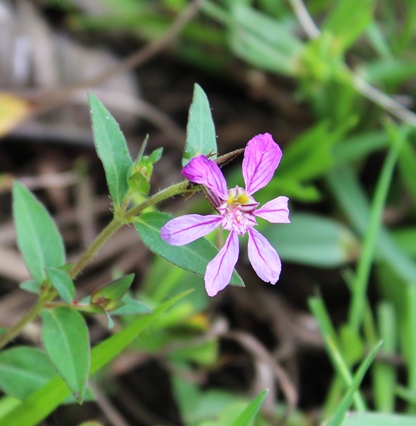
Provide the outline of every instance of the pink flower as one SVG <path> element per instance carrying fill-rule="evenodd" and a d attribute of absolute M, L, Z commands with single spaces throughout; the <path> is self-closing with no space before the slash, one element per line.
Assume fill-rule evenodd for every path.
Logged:
<path fill-rule="evenodd" d="M 248 233 L 248 257 L 257 275 L 264 281 L 274 284 L 278 281 L 281 270 L 281 262 L 277 253 L 264 236 L 254 229 L 257 224 L 257 216 L 273 223 L 289 223 L 288 197 L 283 196 L 277 197 L 258 208 L 259 204 L 253 197 L 254 193 L 268 184 L 280 162 L 282 155 L 281 149 L 274 141 L 271 135 L 267 133 L 255 137 L 249 141 L 245 150 L 242 166 L 242 170 L 246 188 L 236 187 L 228 190 L 225 178 L 217 164 L 203 155 L 194 158 L 182 169 L 182 174 L 191 182 L 203 185 L 207 195 L 219 215 L 203 215 L 192 214 L 172 219 L 161 230 L 161 237 L 170 244 L 179 246 L 184 245 L 206 235 L 221 225 L 224 230 L 231 231 L 224 246 L 212 261 L 208 263 L 204 279 L 207 292 L 209 296 L 214 296 L 228 285 L 239 254 L 239 246 L 238 237 Z"/>

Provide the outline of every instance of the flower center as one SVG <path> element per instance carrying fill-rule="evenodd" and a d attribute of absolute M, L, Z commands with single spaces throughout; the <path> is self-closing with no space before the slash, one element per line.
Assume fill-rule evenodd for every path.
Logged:
<path fill-rule="evenodd" d="M 240 235 L 244 235 L 247 231 L 247 227 L 257 225 L 255 217 L 253 213 L 258 205 L 254 198 L 246 193 L 245 189 L 237 186 L 236 187 L 228 190 L 228 199 L 217 209 L 223 218 L 222 225 L 223 229 L 236 232 Z"/>
<path fill-rule="evenodd" d="M 233 188 L 228 191 L 228 195 L 227 204 L 230 205 L 234 204 L 237 205 L 243 205 L 247 204 L 250 200 L 250 198 L 246 193 L 244 189 L 237 186 L 237 187 Z"/>

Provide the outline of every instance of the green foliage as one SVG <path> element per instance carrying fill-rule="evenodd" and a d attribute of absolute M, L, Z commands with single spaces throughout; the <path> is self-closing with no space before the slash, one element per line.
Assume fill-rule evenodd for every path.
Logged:
<path fill-rule="evenodd" d="M 13 189 L 13 212 L 19 249 L 22 254 L 25 263 L 34 280 L 41 284 L 46 278 L 45 267 L 61 267 L 65 262 L 65 253 L 62 239 L 56 226 L 52 219 L 44 207 L 34 196 L 31 192 L 18 182 L 14 182 Z"/>
<path fill-rule="evenodd" d="M 135 225 L 140 237 L 145 245 L 152 251 L 163 258 L 184 269 L 195 274 L 204 276 L 207 265 L 215 256 L 218 252 L 217 248 L 205 238 L 201 238 L 191 243 L 184 246 L 174 246 L 167 243 L 160 238 L 160 230 L 172 217 L 165 213 L 145 213 L 138 218 Z M 230 284 L 238 286 L 245 286 L 240 276 L 234 271 Z"/>
<path fill-rule="evenodd" d="M 386 112 L 397 114 L 387 101 L 404 94 L 404 104 L 411 99 L 415 70 L 414 49 L 416 2 L 386 0 L 376 5 L 373 0 L 303 1 L 313 16 L 301 15 L 302 2 L 276 2 L 272 0 L 204 1 L 200 15 L 186 27 L 172 52 L 221 78 L 229 78 L 228 69 L 241 70 L 239 85 L 248 95 L 260 93 L 274 106 L 275 94 L 291 97 L 282 132 L 283 159 L 275 178 L 259 195 L 258 201 L 265 202 L 280 194 L 290 196 L 291 225 L 274 226 L 259 220 L 259 227 L 276 248 L 283 261 L 323 268 L 341 268 L 351 295 L 346 322 L 336 326 L 321 297 L 311 298 L 310 307 L 322 335 L 335 375 L 322 410 L 327 425 L 414 425 L 415 417 L 393 414 L 398 405 L 410 414 L 416 413 L 416 254 L 415 243 L 416 169 L 414 113 L 408 110 L 401 117 L 414 126 L 381 122 Z M 207 237 L 183 247 L 170 246 L 160 239 L 160 229 L 171 217 L 165 213 L 136 211 L 123 222 L 122 214 L 131 204 L 151 201 L 151 175 L 162 154 L 162 147 L 145 156 L 146 140 L 135 162 L 130 157 L 127 145 L 116 121 L 96 97 L 89 95 L 95 145 L 104 168 L 116 218 L 120 225 L 134 222 L 142 242 L 155 253 L 140 285 L 140 302 L 129 292 L 133 277 L 128 275 L 98 289 L 83 303 L 74 302 L 75 294 L 74 272 L 67 268 L 62 238 L 47 211 L 23 184 L 13 184 L 13 210 L 19 249 L 32 278 L 19 287 L 40 296 L 33 319 L 44 306 L 42 337 L 49 360 L 41 350 L 18 346 L 0 353 L 0 388 L 7 396 L 0 400 L 0 424 L 21 426 L 38 424 L 68 398 L 70 391 L 82 403 L 87 379 L 117 356 L 130 344 L 132 349 L 164 358 L 183 424 L 198 425 L 233 425 L 265 424 L 258 411 L 266 395 L 266 390 L 251 402 L 234 392 L 206 389 L 183 378 L 206 374 L 221 362 L 218 336 L 208 334 L 215 329 L 216 312 L 204 290 L 203 278 L 207 264 L 219 252 Z M 172 15 L 181 13 L 190 3 L 182 0 L 151 2 L 143 0 L 106 0 L 106 12 L 98 17 L 83 17 L 75 11 L 68 21 L 74 28 L 95 31 L 116 27 L 148 40 L 158 38 L 171 24 Z M 195 85 L 182 164 L 201 153 L 215 158 L 218 150 L 210 105 L 202 87 Z M 122 329 L 92 349 L 90 369 L 87 326 L 79 311 L 106 314 L 111 327 L 113 315 L 118 315 Z M 397 365 L 374 358 L 382 339 L 381 354 L 389 358 L 403 360 L 399 376 Z M 371 378 L 365 389 L 372 402 L 365 401 L 359 385 L 371 364 Z M 367 92 L 357 86 L 357 75 L 372 85 Z M 311 207 L 320 214 L 303 213 L 306 203 L 322 202 Z M 306 423 L 303 416 L 289 419 L 288 424 L 296 426 Z M 379 412 L 346 413 L 348 409 L 367 410 L 367 404 Z M 242 278 L 235 272 L 231 284 L 243 286 Z M 183 290 L 194 289 L 193 293 L 178 303 Z M 366 291 L 370 283 L 374 291 L 370 305 Z M 259 77 L 264 86 L 253 85 L 252 75 Z M 293 113 L 293 103 L 302 108 L 303 114 Z M 296 127 L 296 137 L 287 131 L 286 126 Z M 383 214 L 392 221 L 382 223 Z M 166 297 L 178 296 L 165 304 Z M 319 29 L 310 20 L 316 17 Z"/>
<path fill-rule="evenodd" d="M 327 17 L 322 26 L 322 30 L 330 31 L 334 36 L 334 42 L 338 51 L 343 52 L 355 42 L 372 20 L 374 5 L 374 0 L 340 0 L 335 3 L 335 6 Z"/>
<path fill-rule="evenodd" d="M 328 176 L 328 181 L 332 194 L 339 204 L 342 210 L 358 233 L 364 235 L 368 228 L 370 209 L 368 201 L 365 194 L 352 170 L 348 168 L 344 168 L 332 173 Z M 416 263 L 400 249 L 387 229 L 382 227 L 377 235 L 376 256 L 391 266 L 393 270 L 408 283 L 416 282 L 415 278 L 416 274 Z"/>
<path fill-rule="evenodd" d="M 55 268 L 47 268 L 46 271 L 48 277 L 52 285 L 57 291 L 62 300 L 68 304 L 69 304 L 74 300 L 75 294 L 75 287 L 73 282 L 71 278 L 67 272 L 61 269 Z"/>
<path fill-rule="evenodd" d="M 84 398 L 90 366 L 90 354 L 88 329 L 84 320 L 81 314 L 75 311 L 65 307 L 59 307 L 51 310 L 45 310 L 42 314 L 43 325 L 42 332 L 42 339 L 45 350 L 53 365 L 65 382 L 76 400 L 81 404 Z"/>
<path fill-rule="evenodd" d="M 269 71 L 290 75 L 296 73 L 298 56 L 302 48 L 302 43 L 296 36 L 292 35 L 290 27 L 260 12 L 239 2 L 233 2 L 230 10 L 229 21 L 229 39 L 231 47 L 236 56 L 246 61 L 256 67 Z"/>
<path fill-rule="evenodd" d="M 125 295 L 129 289 L 134 279 L 134 274 L 130 274 L 114 281 L 106 285 L 93 293 L 91 297 L 91 303 L 98 306 L 102 307 L 105 311 L 111 311 L 116 309 L 122 306 L 124 304 L 120 301 Z"/>
<path fill-rule="evenodd" d="M 147 146 L 148 136 L 147 136 L 143 143 L 137 158 L 134 162 L 128 180 L 128 184 L 130 189 L 138 193 L 146 195 L 150 192 L 150 180 L 152 175 L 153 169 L 154 164 L 158 162 L 161 157 L 163 152 L 163 148 L 156 149 L 148 156 L 143 154 Z"/>
<path fill-rule="evenodd" d="M 52 412 L 65 398 L 70 391 L 60 377 L 55 377 L 44 386 L 31 395 L 7 414 L 2 420 L 6 424 L 10 426 L 35 426 Z M 186 294 L 182 294 L 166 302 L 158 307 L 153 314 L 135 319 L 135 320 L 121 331 L 102 342 L 91 350 L 91 367 L 88 374 L 93 375 L 117 356 L 141 333 L 153 322 L 157 319 L 168 309 Z"/>
<path fill-rule="evenodd" d="M 131 297 L 128 293 L 121 299 L 122 305 L 111 312 L 111 316 L 118 315 L 129 315 L 144 314 L 148 314 L 152 312 L 151 308 L 144 303 Z"/>
<path fill-rule="evenodd" d="M 372 370 L 372 377 L 374 384 L 374 400 L 377 411 L 390 413 L 394 412 L 395 404 L 395 390 L 397 386 L 397 369 L 395 366 L 376 361 Z M 382 352 L 387 355 L 392 355 L 396 353 L 398 344 L 398 321 L 393 304 L 383 300 L 377 307 L 377 319 L 379 335 L 383 341 Z"/>
<path fill-rule="evenodd" d="M 42 283 L 39 282 L 34 280 L 27 280 L 21 283 L 20 283 L 19 287 L 23 290 L 36 294 L 41 294 L 42 290 Z"/>
<path fill-rule="evenodd" d="M 342 426 L 410 426 L 414 425 L 416 421 L 416 417 L 403 415 L 389 415 L 378 413 L 351 413 L 342 421 Z"/>
<path fill-rule="evenodd" d="M 345 395 L 338 407 L 336 411 L 334 416 L 327 422 L 328 426 L 338 426 L 344 423 L 343 421 L 352 402 L 354 395 L 358 389 L 365 375 L 376 355 L 382 343 L 380 342 L 371 349 L 368 354 L 359 367 L 354 377 L 352 382 L 349 386 Z"/>
<path fill-rule="evenodd" d="M 9 396 L 12 396 L 22 401 L 41 388 L 56 376 L 56 371 L 53 367 L 47 356 L 39 349 L 26 346 L 17 346 L 0 353 L 0 389 Z M 83 401 L 89 401 L 95 398 L 87 387 Z M 74 398 L 70 396 L 63 402 L 74 402 Z"/>
<path fill-rule="evenodd" d="M 357 259 L 360 250 L 360 246 L 359 242 L 353 233 L 345 225 L 327 217 L 303 213 L 293 213 L 290 218 L 291 222 L 290 226 L 281 225 L 275 226 L 268 224 L 262 227 L 263 232 L 271 243 L 278 251 L 282 260 L 292 262 L 320 267 L 333 268 L 348 264 Z"/>
<path fill-rule="evenodd" d="M 128 174 L 131 168 L 133 162 L 128 151 L 127 144 L 118 124 L 107 109 L 104 106 L 94 95 L 90 94 L 89 99 L 94 140 L 97 152 L 103 164 L 110 194 L 115 207 L 119 207 L 123 201 L 128 189 Z"/>
<path fill-rule="evenodd" d="M 267 390 L 263 391 L 255 398 L 251 402 L 246 399 L 233 393 L 220 390 L 210 390 L 202 391 L 194 384 L 177 375 L 172 380 L 172 384 L 177 401 L 185 424 L 201 426 L 227 426 L 231 425 L 246 426 L 252 425 L 254 420 L 258 418 L 258 412 L 267 394 Z"/>
<path fill-rule="evenodd" d="M 330 121 L 325 119 L 303 133 L 293 141 L 293 142 L 284 152 L 283 158 L 278 170 L 280 179 L 272 181 L 267 188 L 270 192 L 275 192 L 285 194 L 291 198 L 298 199 L 304 201 L 315 201 L 320 198 L 320 194 L 317 188 L 311 184 L 311 180 L 324 176 L 333 168 L 337 158 L 336 153 L 336 148 L 339 143 L 347 132 L 354 126 L 356 122 L 355 118 L 350 118 L 341 125 L 331 129 Z"/>
<path fill-rule="evenodd" d="M 205 155 L 211 158 L 216 158 L 218 149 L 217 148 L 215 129 L 211 113 L 211 109 L 206 95 L 201 87 L 195 83 L 192 103 L 189 112 L 187 128 L 187 138 L 182 160 L 182 166 L 186 165 L 192 158 L 201 155 Z"/>
<path fill-rule="evenodd" d="M 52 378 L 56 375 L 55 371 L 52 367 L 50 362 L 44 353 L 39 349 L 22 346 L 18 346 L 4 351 L 0 355 L 0 388 L 8 395 L 23 400 L 48 382 Z"/>
<path fill-rule="evenodd" d="M 265 390 L 259 394 L 234 421 L 231 426 L 250 426 L 254 420 L 263 402 L 267 395 L 268 391 Z"/>

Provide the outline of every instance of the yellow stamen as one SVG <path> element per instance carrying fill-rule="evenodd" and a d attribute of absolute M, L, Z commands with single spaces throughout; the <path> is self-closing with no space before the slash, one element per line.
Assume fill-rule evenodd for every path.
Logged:
<path fill-rule="evenodd" d="M 238 202 L 241 204 L 246 204 L 249 200 L 249 199 L 248 195 L 244 194 L 243 194 L 238 198 Z"/>
<path fill-rule="evenodd" d="M 246 204 L 249 200 L 249 199 L 248 195 L 244 194 L 241 194 L 239 197 L 235 198 L 234 198 L 231 194 L 227 200 L 227 204 L 229 205 L 234 204 Z"/>

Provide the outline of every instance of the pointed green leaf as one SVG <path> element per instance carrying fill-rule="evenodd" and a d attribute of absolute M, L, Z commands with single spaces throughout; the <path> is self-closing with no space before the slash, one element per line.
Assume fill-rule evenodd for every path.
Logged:
<path fill-rule="evenodd" d="M 134 279 L 134 274 L 129 274 L 110 283 L 99 289 L 92 295 L 91 299 L 91 303 L 95 303 L 106 308 L 102 303 L 97 303 L 104 300 L 107 301 L 117 301 L 121 299 L 126 293 L 130 287 Z"/>
<path fill-rule="evenodd" d="M 69 275 L 68 272 L 61 269 L 55 268 L 47 268 L 46 271 L 47 275 L 53 286 L 57 291 L 59 295 L 65 303 L 70 304 L 74 299 L 76 290 L 73 281 Z"/>
<path fill-rule="evenodd" d="M 163 148 L 158 148 L 153 151 L 152 152 L 149 157 L 150 163 L 153 165 L 158 162 L 161 158 L 163 153 Z"/>
<path fill-rule="evenodd" d="M 353 380 L 342 400 L 338 406 L 335 414 L 327 423 L 328 426 L 337 426 L 341 425 L 346 415 L 347 411 L 351 405 L 355 394 L 357 391 L 367 371 L 375 357 L 378 351 L 382 344 L 381 340 L 380 342 L 373 346 L 368 354 L 364 360 L 363 360 L 354 376 Z"/>
<path fill-rule="evenodd" d="M 28 280 L 26 281 L 25 281 L 20 284 L 19 285 L 20 288 L 28 292 L 30 292 L 36 294 L 41 294 L 42 290 L 42 286 L 40 282 L 33 280 Z"/>
<path fill-rule="evenodd" d="M 42 314 L 43 323 L 42 334 L 42 339 L 46 352 L 55 368 L 73 394 L 78 403 L 82 403 L 86 387 L 88 375 L 90 367 L 90 354 L 88 330 L 83 316 L 78 312 L 65 307 L 59 307 L 52 310 L 45 310 Z"/>
<path fill-rule="evenodd" d="M 120 307 L 111 312 L 111 316 L 118 315 L 127 315 L 144 314 L 148 314 L 152 312 L 152 309 L 144 303 L 137 300 L 128 295 L 127 295 L 122 298 L 123 306 Z"/>
<path fill-rule="evenodd" d="M 48 383 L 52 379 L 56 376 L 56 372 L 45 353 L 39 349 L 25 346 L 18 346 L 5 350 L 0 353 L 0 388 L 6 394 L 21 400 L 25 399 Z M 90 401 L 96 399 L 89 388 L 87 389 L 84 400 Z M 69 394 L 63 403 L 73 403 L 73 399 Z"/>
<path fill-rule="evenodd" d="M 210 105 L 206 95 L 202 88 L 197 84 L 195 84 L 192 103 L 189 112 L 187 128 L 187 139 L 182 160 L 182 165 L 184 166 L 194 157 L 201 155 L 210 155 L 210 158 L 216 158 L 217 148 L 216 137 L 214 123 L 212 118 Z"/>
<path fill-rule="evenodd" d="M 28 189 L 18 182 L 14 182 L 13 187 L 13 213 L 16 230 L 18 247 L 22 254 L 25 264 L 33 278 L 38 282 L 42 282 L 46 278 L 45 267 L 61 267 L 65 262 L 65 254 L 63 242 L 60 234 L 54 222 L 45 208 Z"/>
<path fill-rule="evenodd" d="M 133 162 L 129 154 L 126 141 L 123 134 L 120 129 L 118 124 L 107 109 L 104 106 L 94 95 L 89 94 L 89 102 L 91 110 L 92 126 L 95 146 L 99 157 L 102 161 L 110 194 L 115 206 L 119 206 L 122 202 L 128 190 L 128 185 L 127 180 L 130 169 Z"/>
<path fill-rule="evenodd" d="M 269 390 L 265 390 L 259 394 L 247 407 L 233 423 L 232 426 L 250 426 L 254 420 L 263 402 L 267 395 L 268 391 Z"/>
<path fill-rule="evenodd" d="M 153 212 L 140 215 L 135 225 L 140 237 L 145 245 L 156 254 L 185 270 L 204 277 L 207 265 L 217 254 L 218 250 L 211 242 L 204 238 L 201 238 L 193 242 L 183 246 L 172 246 L 160 238 L 160 230 L 172 217 L 168 214 L 157 212 Z M 236 271 L 234 271 L 231 280 L 230 284 L 238 286 L 244 286 L 243 281 Z"/>

